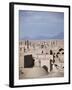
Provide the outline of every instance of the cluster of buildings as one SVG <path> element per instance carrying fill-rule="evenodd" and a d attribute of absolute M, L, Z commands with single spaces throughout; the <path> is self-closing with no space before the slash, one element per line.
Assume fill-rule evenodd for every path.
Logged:
<path fill-rule="evenodd" d="M 64 40 L 34 40 L 36 41 L 32 40 L 23 40 L 19 42 L 19 69 L 21 70 L 23 68 L 30 68 L 37 67 L 44 68 L 48 73 L 52 71 L 56 72 L 59 71 L 63 71 L 64 69 Z"/>

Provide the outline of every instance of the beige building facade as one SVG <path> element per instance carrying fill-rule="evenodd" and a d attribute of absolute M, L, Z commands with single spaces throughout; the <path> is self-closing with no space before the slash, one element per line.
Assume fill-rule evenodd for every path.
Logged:
<path fill-rule="evenodd" d="M 63 71 L 64 69 L 64 41 L 62 40 L 34 40 L 36 41 L 32 40 L 23 40 L 19 42 L 19 69 L 22 70 L 25 68 L 31 68 L 35 67 L 36 69 L 36 67 L 43 68 L 46 70 L 47 67 L 47 71 L 48 73 L 52 71 L 53 71 L 57 72 L 55 71 Z M 25 64 L 26 60 L 25 62 L 25 56 L 30 56 L 31 55 L 32 60 L 33 58 L 33 66 L 31 67 L 25 67 L 26 65 L 25 66 L 26 62 Z M 28 61 L 27 63 L 29 64 Z M 29 59 L 28 60 L 29 62 Z"/>

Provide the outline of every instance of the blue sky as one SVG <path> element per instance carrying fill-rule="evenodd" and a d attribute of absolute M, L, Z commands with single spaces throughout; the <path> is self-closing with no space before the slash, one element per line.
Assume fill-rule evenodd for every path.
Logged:
<path fill-rule="evenodd" d="M 55 12 L 41 11 L 32 11 L 24 10 L 20 10 L 19 13 L 19 37 L 20 39 L 24 39 L 25 38 L 26 39 L 31 38 L 29 39 L 34 39 L 38 37 L 41 38 L 39 37 L 44 37 L 48 38 L 53 37 L 59 35 L 59 34 L 64 32 L 64 13 L 62 12 Z"/>

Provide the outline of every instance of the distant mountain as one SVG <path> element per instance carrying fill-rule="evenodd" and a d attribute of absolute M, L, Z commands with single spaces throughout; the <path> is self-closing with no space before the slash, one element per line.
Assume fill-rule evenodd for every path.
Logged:
<path fill-rule="evenodd" d="M 51 39 L 64 39 L 64 32 L 63 32 L 59 33 L 59 34 L 52 37 Z"/>
<path fill-rule="evenodd" d="M 60 33 L 59 34 L 52 37 L 47 36 L 43 36 L 33 37 L 25 37 L 19 40 L 42 40 L 55 39 L 64 39 L 64 33 L 62 32 Z"/>
<path fill-rule="evenodd" d="M 49 36 L 37 36 L 39 37 L 35 37 L 34 40 L 46 40 L 50 38 Z"/>

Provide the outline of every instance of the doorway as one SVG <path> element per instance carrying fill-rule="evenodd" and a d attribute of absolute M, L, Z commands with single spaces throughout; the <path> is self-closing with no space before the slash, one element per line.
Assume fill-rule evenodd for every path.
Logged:
<path fill-rule="evenodd" d="M 25 55 L 24 58 L 24 68 L 30 68 L 34 66 L 34 60 L 32 56 L 33 55 Z"/>

